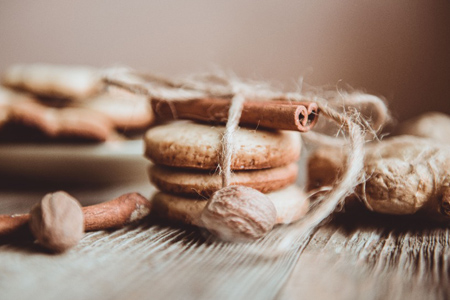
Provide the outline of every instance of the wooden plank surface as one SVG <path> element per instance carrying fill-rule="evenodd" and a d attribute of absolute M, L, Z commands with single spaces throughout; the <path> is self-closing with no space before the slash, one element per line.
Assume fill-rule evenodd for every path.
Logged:
<path fill-rule="evenodd" d="M 368 213 L 354 214 L 335 215 L 333 220 L 310 235 L 302 236 L 295 231 L 296 225 L 277 228 L 264 239 L 252 244 L 233 244 L 216 241 L 200 230 L 193 228 L 181 228 L 155 220 L 114 231 L 103 231 L 87 233 L 78 246 L 65 254 L 55 255 L 47 253 L 29 239 L 5 242 L 0 245 L 0 299 L 283 299 L 446 299 L 450 297 L 449 278 L 449 229 L 404 218 L 384 217 Z M 48 186 L 20 187 L 3 185 L 0 194 L 0 213 L 9 213 L 13 210 L 25 210 L 52 188 Z M 134 183 L 102 188 L 72 187 L 71 193 L 89 202 L 104 201 L 122 192 L 137 191 L 150 194 L 153 189 L 146 183 Z"/>
<path fill-rule="evenodd" d="M 312 237 L 302 254 L 289 280 L 279 294 L 279 299 L 443 299 L 450 298 L 449 275 L 449 229 L 404 218 L 382 216 L 368 213 L 360 215 L 340 215 L 328 225 L 319 229 Z"/>

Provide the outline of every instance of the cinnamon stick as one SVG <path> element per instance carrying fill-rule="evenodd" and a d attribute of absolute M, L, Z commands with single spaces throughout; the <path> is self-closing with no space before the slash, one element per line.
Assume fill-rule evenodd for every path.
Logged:
<path fill-rule="evenodd" d="M 273 129 L 298 131 L 303 132 L 309 131 L 317 121 L 319 110 L 317 104 L 310 102 L 270 101 L 245 101 L 240 121 L 241 125 L 259 126 Z M 153 110 L 157 118 L 161 120 L 183 119 L 194 120 L 217 123 L 226 123 L 228 116 L 228 111 L 231 103 L 230 99 L 212 98 L 207 99 L 181 100 L 173 100 L 169 101 L 157 99 L 152 99 L 151 102 Z"/>
<path fill-rule="evenodd" d="M 29 214 L 17 214 L 15 215 L 0 215 L 0 236 L 4 236 L 14 234 L 23 230 L 28 228 L 28 226 Z"/>
<path fill-rule="evenodd" d="M 84 216 L 85 231 L 91 231 L 102 230 L 112 228 L 120 228 L 134 221 L 139 220 L 146 216 L 150 213 L 151 202 L 138 193 L 127 193 L 107 202 L 97 204 L 85 207 L 82 208 Z"/>
<path fill-rule="evenodd" d="M 89 231 L 102 230 L 112 228 L 119 228 L 138 220 L 142 219 L 150 213 L 151 202 L 141 195 L 137 193 L 127 193 L 107 202 L 97 204 L 85 207 L 82 208 L 84 219 L 84 225 L 85 231 Z M 24 229 L 28 229 L 28 223 L 30 218 L 30 214 L 18 214 L 16 215 L 0 215 L 0 237 L 12 235 Z"/>

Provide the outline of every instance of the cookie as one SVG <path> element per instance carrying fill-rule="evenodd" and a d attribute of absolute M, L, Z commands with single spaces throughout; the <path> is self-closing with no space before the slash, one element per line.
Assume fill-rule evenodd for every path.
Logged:
<path fill-rule="evenodd" d="M 156 165 L 149 166 L 149 176 L 152 183 L 161 191 L 173 194 L 184 195 L 200 195 L 205 197 L 209 197 L 216 191 L 221 188 L 221 177 L 219 173 L 214 171 L 208 171 L 179 169 Z M 241 185 L 250 187 L 258 190 L 263 193 L 269 193 L 283 188 L 295 182 L 298 174 L 298 167 L 295 162 L 285 166 L 269 169 L 233 172 L 231 178 L 231 185 Z"/>
<path fill-rule="evenodd" d="M 122 130 L 136 130 L 146 128 L 154 121 L 154 116 L 149 101 L 146 96 L 136 95 L 122 90 L 110 88 L 108 92 L 106 92 L 82 102 L 80 101 L 74 103 L 73 106 L 76 107 L 88 109 L 104 115 L 113 123 L 115 128 Z"/>
<path fill-rule="evenodd" d="M 151 128 L 144 136 L 146 157 L 156 164 L 160 164 L 168 166 L 210 170 L 216 169 L 219 163 L 219 155 L 221 138 L 225 130 L 225 126 L 214 126 L 186 121 L 177 121 Z M 301 146 L 300 133 L 290 131 L 271 131 L 259 129 L 250 129 L 242 127 L 234 133 L 234 150 L 231 165 L 231 170 L 249 170 L 271 168 L 285 165 L 294 162 L 299 158 Z"/>
<path fill-rule="evenodd" d="M 11 97 L 10 92 L 6 89 L 0 87 L 0 128 L 10 120 L 10 111 Z"/>
<path fill-rule="evenodd" d="M 72 101 L 53 99 L 44 99 L 10 89 L 0 87 L 0 125 L 10 122 L 20 124 L 30 128 L 34 128 L 52 138 L 78 138 L 101 141 L 117 139 L 118 135 L 116 129 L 122 132 L 133 132 L 147 128 L 154 120 L 152 111 L 146 97 L 133 95 L 127 92 L 113 91 L 99 95 L 85 101 Z"/>
<path fill-rule="evenodd" d="M 9 121 L 9 111 L 8 107 L 4 107 L 0 105 L 0 128 Z"/>
<path fill-rule="evenodd" d="M 202 211 L 206 205 L 207 200 L 201 199 L 190 198 L 168 194 L 163 192 L 158 192 L 153 196 L 152 203 L 152 210 L 155 214 L 172 222 L 176 222 L 203 227 L 200 217 Z M 302 218 L 309 211 L 309 201 L 303 191 L 295 185 L 290 186 L 278 191 L 267 194 L 274 204 L 277 211 L 276 224 L 287 224 L 292 223 Z"/>
<path fill-rule="evenodd" d="M 63 137 L 73 137 L 99 141 L 103 141 L 109 139 L 113 139 L 116 135 L 113 125 L 105 116 L 97 112 L 83 108 L 55 108 L 47 106 L 38 100 L 26 94 L 20 93 L 2 88 L 0 91 L 0 112 L 2 105 L 5 112 L 7 112 L 7 118 L 6 122 L 23 125 L 32 128 L 36 128 L 45 135 L 52 138 Z"/>
<path fill-rule="evenodd" d="M 8 68 L 4 73 L 2 81 L 3 85 L 11 88 L 24 90 L 31 93 L 44 96 L 75 99 L 86 98 L 100 91 L 103 87 L 101 73 L 96 69 L 84 66 L 68 66 L 45 64 L 29 64 L 27 65 L 14 65 Z"/>
<path fill-rule="evenodd" d="M 91 140 L 104 141 L 116 135 L 114 129 L 110 121 L 101 114 L 96 112 L 81 108 L 66 108 L 58 109 L 47 107 L 36 101 L 25 101 L 17 102 L 11 105 L 11 117 L 12 121 L 18 123 L 31 127 L 37 128 L 46 135 L 53 138 L 60 137 L 77 137 Z"/>

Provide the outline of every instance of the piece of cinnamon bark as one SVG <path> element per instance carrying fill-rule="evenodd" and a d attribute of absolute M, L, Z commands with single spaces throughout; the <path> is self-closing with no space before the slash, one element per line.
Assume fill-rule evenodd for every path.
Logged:
<path fill-rule="evenodd" d="M 309 131 L 317 121 L 319 110 L 317 104 L 310 102 L 276 101 L 245 101 L 240 121 L 241 125 L 259 126 L 267 128 L 283 130 L 290 130 L 304 132 Z M 228 116 L 228 112 L 231 102 L 229 99 L 213 98 L 208 99 L 180 100 L 168 100 L 152 99 L 151 102 L 153 110 L 157 118 L 161 120 L 184 119 L 194 120 L 217 123 L 226 123 Z"/>

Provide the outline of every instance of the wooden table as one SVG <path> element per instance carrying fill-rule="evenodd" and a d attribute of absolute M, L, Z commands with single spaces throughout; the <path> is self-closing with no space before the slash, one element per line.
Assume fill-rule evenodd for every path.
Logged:
<path fill-rule="evenodd" d="M 216 241 L 200 230 L 193 228 L 181 228 L 153 220 L 114 231 L 87 232 L 79 245 L 67 253 L 55 255 L 46 252 L 30 240 L 3 241 L 0 247 L 0 299 L 93 299 L 97 300 L 108 299 L 446 299 L 450 298 L 449 277 L 449 229 L 403 218 L 385 217 L 368 213 L 349 214 L 344 213 L 334 216 L 331 222 L 307 236 L 298 235 L 295 225 L 277 228 L 267 237 L 253 244 L 233 244 Z M 0 188 L 0 213 L 25 212 L 47 192 L 64 189 L 81 200 L 84 205 L 107 200 L 126 192 L 138 191 L 148 196 L 155 190 L 146 182 L 125 182 L 99 186 L 48 184 L 27 184 L 1 181 Z"/>

